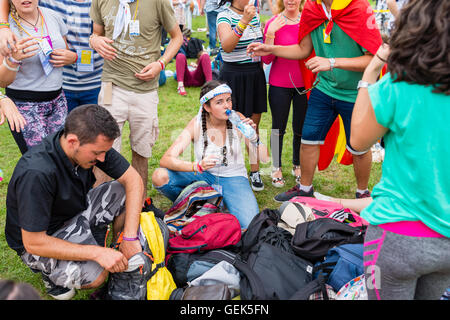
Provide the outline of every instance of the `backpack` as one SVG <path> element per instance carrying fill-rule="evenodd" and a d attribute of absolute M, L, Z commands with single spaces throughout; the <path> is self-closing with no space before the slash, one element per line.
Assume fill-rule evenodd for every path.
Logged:
<path fill-rule="evenodd" d="M 185 226 L 199 217 L 211 213 L 218 212 L 223 198 L 221 194 L 217 192 L 214 188 L 204 181 L 196 181 L 184 188 L 180 193 L 169 210 L 165 213 L 164 220 L 171 234 L 175 234 L 181 230 Z"/>
<path fill-rule="evenodd" d="M 225 284 L 217 284 L 211 285 L 198 286 L 183 288 L 178 288 L 172 292 L 169 300 L 231 300 L 231 292 Z"/>
<path fill-rule="evenodd" d="M 345 208 L 341 205 L 335 202 L 316 199 L 317 198 L 297 196 L 288 201 L 301 205 L 305 211 L 311 211 L 316 219 L 321 218 L 328 218 L 336 220 L 350 225 L 355 227 L 358 226 L 368 225 L 368 222 L 361 217 L 361 216 L 350 209 L 349 208 Z"/>
<path fill-rule="evenodd" d="M 186 55 L 187 58 L 198 58 L 198 56 L 199 52 L 203 51 L 203 42 L 205 41 L 199 40 L 201 39 L 191 37 L 185 45 L 185 48 L 184 48 Z"/>
<path fill-rule="evenodd" d="M 221 248 L 234 245 L 241 239 L 241 228 L 238 220 L 233 214 L 227 213 L 211 213 L 206 215 L 198 217 L 187 225 L 180 231 L 169 239 L 168 253 L 176 253 L 183 252 L 188 253 L 199 252 Z"/>
<path fill-rule="evenodd" d="M 327 284 L 331 285 L 336 292 L 340 290 L 343 286 L 351 280 L 363 274 L 364 274 L 363 259 L 363 243 L 359 244 L 346 244 L 330 249 L 322 262 L 317 263 L 314 267 L 315 275 L 321 272 L 323 273 Z"/>
<path fill-rule="evenodd" d="M 293 250 L 290 244 L 292 236 L 289 232 L 277 226 L 277 224 L 280 220 L 280 216 L 277 210 L 265 209 L 253 218 L 238 245 L 239 253 L 236 258 L 234 265 L 241 272 L 240 291 L 241 300 L 261 300 L 288 299 L 312 280 L 313 265 L 309 262 L 295 255 Z"/>
<path fill-rule="evenodd" d="M 292 239 L 292 247 L 296 254 L 314 263 L 324 258 L 328 251 L 332 248 L 336 246 L 348 243 L 364 243 L 364 237 L 367 226 L 353 227 L 344 223 L 332 219 L 324 218 L 298 224 L 296 227 L 294 235 Z"/>
<path fill-rule="evenodd" d="M 165 254 L 167 247 L 169 238 L 169 234 L 166 224 L 160 219 L 155 217 L 153 212 L 142 212 L 140 218 L 140 237 L 144 243 L 143 251 L 138 253 L 129 259 L 127 272 L 111 273 L 107 285 L 107 299 L 116 300 L 167 300 L 176 286 L 170 273 L 165 266 Z M 112 246 L 118 248 L 122 237 L 119 237 L 118 241 Z"/>
<path fill-rule="evenodd" d="M 167 266 L 173 277 L 177 287 L 184 287 L 189 282 L 200 276 L 217 264 L 222 261 L 234 261 L 236 258 L 236 254 L 233 250 L 217 249 L 198 253 L 179 253 L 173 254 L 168 257 Z"/>

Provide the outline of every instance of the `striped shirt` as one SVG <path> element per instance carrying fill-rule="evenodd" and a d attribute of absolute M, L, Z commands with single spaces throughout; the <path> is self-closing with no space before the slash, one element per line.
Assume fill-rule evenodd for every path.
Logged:
<path fill-rule="evenodd" d="M 246 51 L 249 44 L 253 42 L 263 42 L 263 36 L 260 23 L 260 19 L 258 13 L 253 18 L 240 39 L 235 48 L 232 52 L 228 53 L 221 48 L 221 53 L 222 57 L 225 62 L 252 63 L 252 58 L 248 56 Z M 230 25 L 232 29 L 236 26 L 243 16 L 235 12 L 228 8 L 226 10 L 219 13 L 217 19 L 217 26 L 222 23 L 226 23 Z"/>
<path fill-rule="evenodd" d="M 68 28 L 67 41 L 69 49 L 76 52 L 77 49 L 90 50 L 89 45 L 89 38 L 92 31 L 92 23 L 89 13 L 91 4 L 91 0 L 80 1 L 72 0 L 40 0 L 40 6 L 54 10 L 59 14 Z M 82 91 L 94 89 L 101 86 L 101 78 L 103 63 L 103 59 L 99 54 L 94 51 L 94 72 L 78 72 L 76 63 L 70 65 L 64 66 L 63 73 L 63 89 L 74 91 Z"/>

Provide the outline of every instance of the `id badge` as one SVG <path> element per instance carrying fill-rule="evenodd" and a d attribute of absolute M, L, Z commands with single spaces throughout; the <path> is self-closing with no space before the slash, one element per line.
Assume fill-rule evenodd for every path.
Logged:
<path fill-rule="evenodd" d="M 46 37 L 44 37 L 39 43 L 41 50 L 45 56 L 49 56 L 53 51 L 51 44 L 49 43 L 49 39 Z"/>
<path fill-rule="evenodd" d="M 53 68 L 53 66 L 50 62 L 50 57 L 49 55 L 45 55 L 45 53 L 41 50 L 39 53 L 39 58 L 45 74 L 47 76 L 52 72 Z"/>
<path fill-rule="evenodd" d="M 325 27 L 323 30 L 323 35 L 324 43 L 329 44 L 331 44 L 331 34 L 328 35 L 328 37 L 325 31 Z"/>
<path fill-rule="evenodd" d="M 78 72 L 92 72 L 94 71 L 93 50 L 87 49 L 77 49 L 77 51 L 78 59 L 76 63 Z"/>
<path fill-rule="evenodd" d="M 130 32 L 129 30 L 130 35 L 137 36 L 141 35 L 140 34 L 139 24 L 139 20 L 131 20 L 129 24 L 129 26 Z"/>

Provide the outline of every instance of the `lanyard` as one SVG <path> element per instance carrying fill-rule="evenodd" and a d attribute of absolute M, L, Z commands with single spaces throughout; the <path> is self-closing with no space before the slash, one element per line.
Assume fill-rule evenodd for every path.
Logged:
<path fill-rule="evenodd" d="M 38 12 L 41 17 L 41 37 L 39 38 L 43 39 L 44 37 L 44 22 L 47 31 L 47 35 L 49 35 L 49 33 L 47 25 L 43 16 L 41 12 L 38 7 Z M 20 28 L 29 36 L 35 39 L 38 38 L 31 35 L 20 23 L 20 22 L 15 19 L 11 13 L 11 18 L 15 21 L 16 25 Z"/>
<path fill-rule="evenodd" d="M 136 1 L 136 6 L 133 20 L 136 21 L 137 12 L 139 4 L 139 0 Z"/>

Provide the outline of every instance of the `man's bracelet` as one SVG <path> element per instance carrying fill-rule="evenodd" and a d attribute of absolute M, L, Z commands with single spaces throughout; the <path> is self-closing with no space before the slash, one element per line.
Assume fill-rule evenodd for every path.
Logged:
<path fill-rule="evenodd" d="M 129 238 L 124 236 L 122 237 L 124 241 L 135 241 L 139 240 L 139 236 L 135 236 L 137 237 Z"/>
<path fill-rule="evenodd" d="M 2 100 L 8 98 L 6 95 L 0 92 L 0 100 Z"/>
<path fill-rule="evenodd" d="M 162 70 L 166 69 L 165 68 L 165 64 L 163 60 L 161 59 L 159 59 L 158 62 L 160 63 L 161 69 Z"/>

